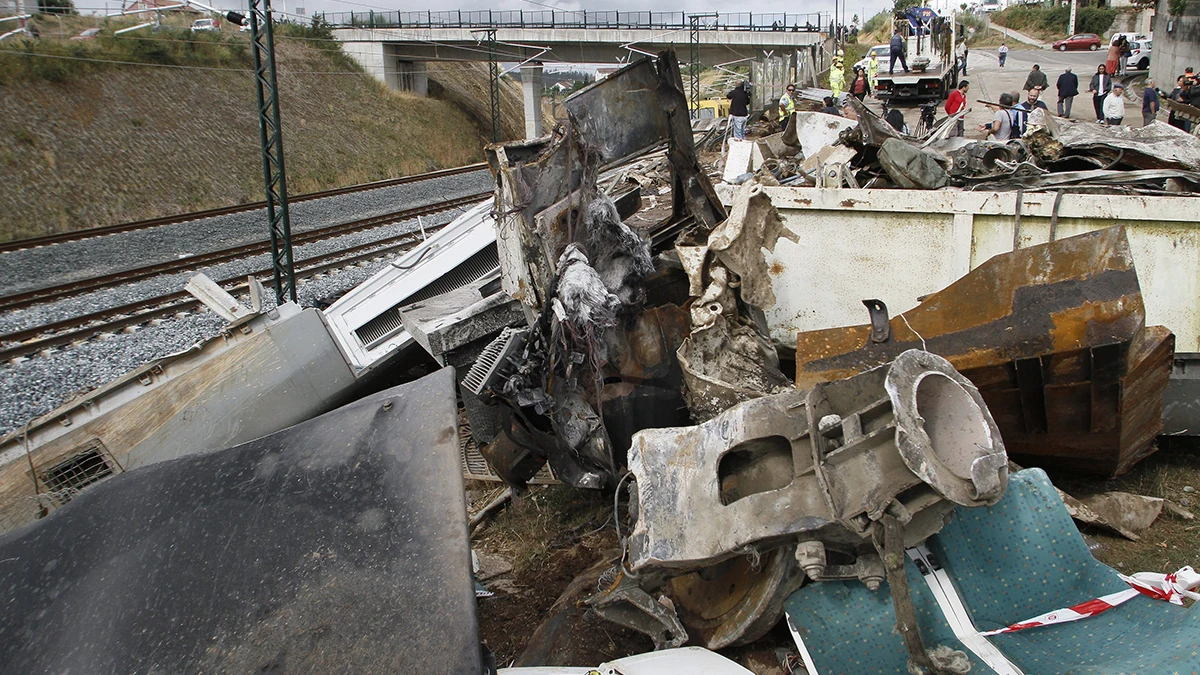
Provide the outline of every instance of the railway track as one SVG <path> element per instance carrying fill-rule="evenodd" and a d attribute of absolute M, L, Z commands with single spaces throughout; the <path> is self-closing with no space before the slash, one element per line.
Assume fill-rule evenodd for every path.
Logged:
<path fill-rule="evenodd" d="M 78 280 L 0 297 L 0 311 L 9 311 L 80 295 L 153 277 L 222 263 L 270 251 L 270 240 L 265 240 L 126 270 L 87 279 Z M 475 203 L 485 199 L 489 193 L 480 193 L 441 202 L 293 234 L 292 239 L 293 246 L 307 244 L 358 231 L 370 229 Z"/>
<path fill-rule="evenodd" d="M 177 291 L 31 328 L 0 335 L 0 362 L 32 356 L 43 351 L 68 346 L 104 333 L 112 333 L 158 319 L 197 309 L 202 304 L 185 291 Z M 295 261 L 297 280 L 403 252 L 422 241 L 421 233 L 409 232 L 317 256 Z M 235 295 L 246 291 L 247 285 L 243 280 L 252 275 L 268 287 L 274 287 L 274 271 L 272 266 L 218 280 L 218 284 Z M 440 206 L 443 210 L 481 201 L 488 193 L 423 207 Z M 396 212 L 393 221 L 412 219 L 415 215 L 402 216 L 405 212 Z M 426 227 L 426 235 L 441 230 L 444 225 Z"/>
<path fill-rule="evenodd" d="M 265 208 L 265 200 L 248 203 L 150 219 L 9 241 L 0 243 L 0 253 L 25 249 L 112 234 L 133 231 Z M 486 162 L 466 166 L 326 190 L 289 196 L 289 204 L 388 187 L 438 178 L 469 173 L 486 169 Z"/>

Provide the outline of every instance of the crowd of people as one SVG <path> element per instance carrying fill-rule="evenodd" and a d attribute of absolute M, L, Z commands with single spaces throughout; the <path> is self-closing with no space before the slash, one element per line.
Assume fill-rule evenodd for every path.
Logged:
<path fill-rule="evenodd" d="M 1053 114 L 1042 97 L 1051 84 L 1039 64 L 1034 64 L 1023 85 L 1024 100 L 1016 93 L 1002 93 L 997 102 L 987 104 L 993 111 L 992 120 L 977 127 L 995 141 L 1021 137 L 1027 129 L 1031 113 L 1038 109 L 1049 115 L 1071 118 L 1074 98 L 1081 94 L 1079 78 L 1068 64 L 1056 80 L 1057 103 Z M 1121 35 L 1111 45 L 1105 63 L 1099 64 L 1083 93 L 1090 94 L 1097 123 L 1112 126 L 1124 125 L 1126 101 L 1125 85 L 1113 76 L 1124 71 L 1130 43 Z M 848 83 L 845 74 L 842 49 L 835 52 L 829 79 L 831 96 L 825 97 L 822 112 L 838 115 L 843 93 L 863 101 L 875 88 L 875 80 L 880 64 L 873 51 L 863 67 L 854 66 Z M 1154 79 L 1146 80 L 1141 95 L 1142 126 L 1156 123 L 1165 99 L 1200 107 L 1200 81 L 1190 66 L 1176 81 L 1174 89 L 1168 92 L 1157 88 Z M 749 98 L 743 82 L 727 96 L 731 100 L 732 134 L 735 139 L 744 140 Z M 965 131 L 962 113 L 967 109 L 970 83 L 963 78 L 945 100 L 946 115 L 960 116 L 951 135 L 963 136 Z M 778 105 L 783 126 L 795 108 L 795 86 L 788 85 Z M 894 71 L 896 60 L 907 73 L 903 44 L 897 33 L 890 44 L 889 72 Z M 1171 110 L 1165 123 L 1190 133 L 1192 124 Z M 967 52 L 965 43 L 955 63 L 965 77 Z M 999 67 L 1004 67 L 1009 49 L 1003 43 L 998 50 Z"/>

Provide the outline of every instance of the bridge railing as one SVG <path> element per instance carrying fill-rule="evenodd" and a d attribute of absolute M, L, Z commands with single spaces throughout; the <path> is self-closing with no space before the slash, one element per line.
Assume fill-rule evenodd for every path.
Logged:
<path fill-rule="evenodd" d="M 387 12 L 371 10 L 320 14 L 334 28 L 350 27 L 431 29 L 440 28 L 559 28 L 681 30 L 690 28 L 690 16 L 683 12 L 566 11 L 553 10 L 392 11 Z M 744 31 L 827 32 L 829 27 L 828 14 L 752 13 L 721 14 L 700 19 L 700 30 L 710 31 L 731 30 Z"/>

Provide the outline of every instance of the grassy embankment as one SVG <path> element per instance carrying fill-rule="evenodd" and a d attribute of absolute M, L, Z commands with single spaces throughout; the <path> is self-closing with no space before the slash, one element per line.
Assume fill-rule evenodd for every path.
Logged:
<path fill-rule="evenodd" d="M 185 28 L 191 17 L 173 17 L 156 33 L 147 29 L 117 36 L 112 31 L 138 23 L 130 19 L 102 21 L 100 38 L 80 42 L 64 39 L 98 23 L 94 17 L 50 17 L 34 20 L 43 36 L 38 40 L 11 38 L 0 45 L 0 165 L 6 189 L 0 192 L 0 239 L 31 236 L 262 199 L 262 165 L 248 34 L 226 24 L 222 33 L 192 33 Z M 486 75 L 476 64 L 430 64 L 432 99 L 387 89 L 344 55 L 325 29 L 288 24 L 277 30 L 280 96 L 290 192 L 298 193 L 479 162 L 488 131 Z M 506 82 L 502 104 L 505 138 L 521 137 L 523 129 L 518 85 Z"/>

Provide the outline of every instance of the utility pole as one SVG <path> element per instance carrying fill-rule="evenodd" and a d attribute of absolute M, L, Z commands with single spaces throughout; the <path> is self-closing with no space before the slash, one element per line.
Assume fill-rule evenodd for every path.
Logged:
<path fill-rule="evenodd" d="M 500 74 L 497 53 L 496 30 L 493 28 L 486 30 L 488 51 L 490 107 L 492 134 L 492 141 L 497 144 L 501 139 L 500 110 Z"/>
<path fill-rule="evenodd" d="M 297 301 L 284 157 L 282 131 L 280 117 L 271 6 L 270 0 L 249 0 L 251 32 L 266 198 L 270 229 L 276 298 L 278 304 Z"/>

